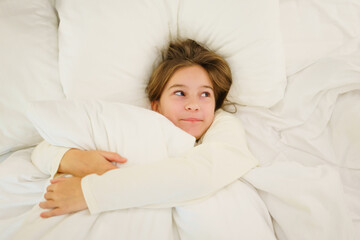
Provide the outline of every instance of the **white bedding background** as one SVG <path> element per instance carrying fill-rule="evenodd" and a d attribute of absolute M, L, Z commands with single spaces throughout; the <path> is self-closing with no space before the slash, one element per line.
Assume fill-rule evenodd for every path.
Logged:
<path fill-rule="evenodd" d="M 244 106 L 238 108 L 237 116 L 242 120 L 247 133 L 249 147 L 264 167 L 252 173 L 261 177 L 259 182 L 251 175 L 244 177 L 257 187 L 274 220 L 274 226 L 279 239 L 335 239 L 360 239 L 360 18 L 360 2 L 356 0 L 306 0 L 254 1 L 220 1 L 210 6 L 199 0 L 197 4 L 203 7 L 201 12 L 189 9 L 189 1 L 173 2 L 157 1 L 147 13 L 140 3 L 127 3 L 134 13 L 130 16 L 116 14 L 118 9 L 124 9 L 124 2 L 107 0 L 107 5 L 94 11 L 90 6 L 96 6 L 96 1 L 56 1 L 62 20 L 58 37 L 56 33 L 58 21 L 55 14 L 55 1 L 41 0 L 34 4 L 24 0 L 5 0 L 0 2 L 0 120 L 0 152 L 4 154 L 16 151 L 10 158 L 0 155 L 0 222 L 1 227 L 0 239 L 6 239 L 7 234 L 21 225 L 24 218 L 21 214 L 30 209 L 42 196 L 41 191 L 48 184 L 41 172 L 31 167 L 29 156 L 32 149 L 15 150 L 35 145 L 41 139 L 25 116 L 27 102 L 31 100 L 75 98 L 86 98 L 94 95 L 103 99 L 127 100 L 137 105 L 145 105 L 143 91 L 146 81 L 133 82 L 145 77 L 150 71 L 157 50 L 163 46 L 166 39 L 178 35 L 203 40 L 213 48 L 221 52 L 235 68 L 235 76 L 253 80 L 242 82 L 235 77 L 237 89 L 231 93 L 236 96 L 240 87 L 243 95 L 239 99 Z M 57 71 L 58 49 L 60 56 L 60 79 Z M 210 13 L 217 17 L 208 26 Z M 227 46 L 238 46 L 234 55 Z M 189 14 L 197 19 L 182 20 Z M 286 68 L 286 88 L 282 78 Z M 142 62 L 141 68 L 137 68 L 134 61 Z M 129 89 L 137 93 L 128 98 Z M 99 19 L 106 15 L 106 25 Z M 306 191 L 306 186 L 320 191 Z M 120 33 L 114 38 L 109 37 L 114 32 Z M 102 33 L 94 36 L 94 28 Z M 285 54 L 285 64 L 281 55 L 283 50 Z M 293 184 L 299 187 L 286 189 Z M 177 6 L 182 7 L 177 16 Z M 321 226 L 333 226 L 326 230 Z M 145 26 L 141 31 L 135 27 Z M 18 31 L 24 34 L 19 39 Z M 55 39 L 59 39 L 59 50 Z M 154 23 L 152 28 L 145 25 Z M 138 48 L 130 51 L 135 44 Z"/>

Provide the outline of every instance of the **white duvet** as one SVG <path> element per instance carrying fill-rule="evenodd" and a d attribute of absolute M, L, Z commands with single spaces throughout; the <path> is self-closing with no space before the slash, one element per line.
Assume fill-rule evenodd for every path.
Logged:
<path fill-rule="evenodd" d="M 284 160 L 270 166 L 254 169 L 243 178 L 256 188 L 262 198 L 261 202 L 256 192 L 243 181 L 237 181 L 206 200 L 187 206 L 177 207 L 172 214 L 172 209 L 133 209 L 113 211 L 92 215 L 86 210 L 74 214 L 45 219 L 38 217 L 43 210 L 37 206 L 48 183 L 48 177 L 31 165 L 29 157 L 30 149 L 15 154 L 1 164 L 1 200 L 0 237 L 6 239 L 67 239 L 71 238 L 82 239 L 111 239 L 116 236 L 122 239 L 178 239 L 201 239 L 201 235 L 208 239 L 238 239 L 242 237 L 249 239 L 273 239 L 271 222 L 268 215 L 264 214 L 268 209 L 273 219 L 276 234 L 278 239 L 317 239 L 352 239 L 352 226 L 342 196 L 342 189 L 338 174 L 328 167 L 305 167 L 299 164 Z M 49 102 L 40 104 L 33 112 L 39 114 L 31 119 L 40 131 L 45 139 L 51 143 L 72 147 L 96 149 L 117 150 L 116 143 L 110 141 L 114 137 L 120 137 L 116 131 L 109 131 L 110 121 L 106 123 L 100 116 L 113 114 L 111 106 L 100 102 L 91 103 L 89 108 L 67 102 L 57 102 L 59 107 L 55 108 Z M 153 136 L 161 136 L 164 145 L 156 143 L 154 147 L 164 154 L 179 154 L 194 145 L 194 139 L 168 124 L 167 130 Z M 71 115 L 59 115 L 55 119 L 51 113 L 55 109 L 61 114 L 73 108 L 85 110 L 78 116 L 85 125 L 67 125 L 68 129 L 59 130 L 56 124 L 61 125 L 65 123 L 63 116 L 75 116 Z M 176 134 L 180 135 L 184 145 L 178 150 Z M 130 125 L 135 127 L 129 133 L 134 134 L 138 128 L 137 124 Z M 51 117 L 51 121 L 35 122 L 46 119 L 47 114 Z M 246 211 L 248 206 L 258 210 L 250 212 Z M 244 202 L 251 195 L 254 201 Z M 144 132 L 139 131 L 140 136 L 145 136 Z M 126 142 L 119 142 L 119 148 Z M 143 144 L 152 144 L 155 142 L 147 143 L 145 139 Z M 156 126 L 151 129 L 160 130 Z M 21 170 L 16 166 L 24 166 Z M 151 155 L 153 150 L 146 153 Z M 44 112 L 39 110 L 49 109 Z M 173 148 L 169 147 L 173 143 Z M 247 197 L 243 198 L 244 193 Z"/>

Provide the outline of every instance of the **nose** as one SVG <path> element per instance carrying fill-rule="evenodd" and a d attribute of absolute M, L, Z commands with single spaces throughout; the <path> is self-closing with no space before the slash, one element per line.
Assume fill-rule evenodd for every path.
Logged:
<path fill-rule="evenodd" d="M 198 111 L 200 109 L 199 104 L 195 101 L 190 101 L 192 102 L 188 102 L 185 107 L 186 110 L 191 111 Z"/>

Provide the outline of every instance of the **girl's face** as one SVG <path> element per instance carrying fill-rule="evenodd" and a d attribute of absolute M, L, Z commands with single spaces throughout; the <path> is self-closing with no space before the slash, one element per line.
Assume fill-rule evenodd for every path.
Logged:
<path fill-rule="evenodd" d="M 152 109 L 160 113 L 166 117 L 177 126 L 198 139 L 203 135 L 213 122 L 215 109 L 215 100 L 213 88 L 213 85 L 205 69 L 197 65 L 181 68 L 175 72 L 166 85 L 162 93 L 159 101 L 154 101 L 152 104 Z"/>

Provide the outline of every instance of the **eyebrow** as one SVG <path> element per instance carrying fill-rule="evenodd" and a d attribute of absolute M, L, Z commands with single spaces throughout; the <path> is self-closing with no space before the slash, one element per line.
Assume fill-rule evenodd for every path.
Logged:
<path fill-rule="evenodd" d="M 179 87 L 188 88 L 187 86 L 180 84 L 175 84 L 170 87 L 168 88 L 170 89 Z M 202 85 L 204 86 L 200 86 L 200 88 L 208 88 L 212 90 L 213 90 L 213 87 L 212 87 L 208 85 Z"/>

